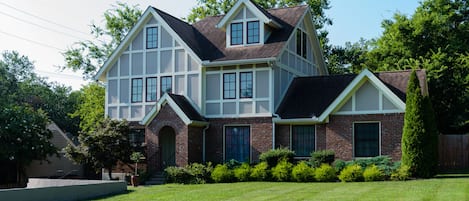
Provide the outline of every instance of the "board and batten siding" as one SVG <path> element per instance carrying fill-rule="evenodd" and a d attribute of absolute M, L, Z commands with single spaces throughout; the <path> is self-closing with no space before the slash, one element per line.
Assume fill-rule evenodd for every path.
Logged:
<path fill-rule="evenodd" d="M 200 89 L 201 81 L 200 64 L 195 60 L 193 55 L 182 46 L 181 43 L 166 30 L 161 23 L 151 17 L 143 28 L 137 32 L 131 43 L 125 49 L 125 50 L 115 62 L 107 73 L 106 98 L 106 115 L 114 119 L 126 119 L 130 121 L 140 121 L 155 105 L 156 101 L 146 102 L 147 86 L 146 78 L 156 78 L 156 87 L 157 99 L 161 98 L 161 77 L 171 77 L 172 83 L 172 93 L 183 95 L 191 99 L 192 102 L 200 108 L 201 100 Z M 157 48 L 151 49 L 146 49 L 146 29 L 149 27 L 158 27 L 157 42 Z M 131 102 L 132 84 L 132 79 L 137 79 L 142 78 L 142 102 Z"/>

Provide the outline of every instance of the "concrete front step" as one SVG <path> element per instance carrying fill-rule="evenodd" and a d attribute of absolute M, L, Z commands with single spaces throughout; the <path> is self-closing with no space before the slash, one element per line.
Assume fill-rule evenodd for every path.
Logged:
<path fill-rule="evenodd" d="M 163 174 L 161 173 L 159 173 L 154 175 L 144 183 L 146 184 L 144 185 L 160 185 L 165 183 L 165 178 Z"/>

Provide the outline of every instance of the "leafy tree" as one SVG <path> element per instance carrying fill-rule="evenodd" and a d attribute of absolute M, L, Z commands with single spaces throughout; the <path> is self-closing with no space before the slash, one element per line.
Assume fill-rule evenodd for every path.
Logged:
<path fill-rule="evenodd" d="M 346 42 L 344 46 L 334 46 L 329 49 L 327 61 L 329 73 L 334 74 L 359 73 L 363 68 L 362 65 L 366 59 L 366 55 L 369 49 L 371 41 L 368 41 L 362 38 L 360 41 L 352 44 L 351 42 Z"/>
<path fill-rule="evenodd" d="M 2 59 L 0 62 L 0 68 L 2 68 L 6 70 L 10 75 L 14 75 L 16 79 L 17 80 L 21 82 L 21 81 L 30 80 L 35 80 L 39 79 L 33 70 L 34 70 L 34 65 L 33 63 L 27 56 L 21 55 L 16 51 L 4 51 L 2 54 Z"/>
<path fill-rule="evenodd" d="M 425 139 L 426 132 L 425 129 L 425 115 L 423 107 L 424 100 L 417 75 L 416 71 L 412 71 L 407 88 L 406 97 L 406 106 L 404 118 L 404 126 L 402 134 L 402 164 L 410 167 L 411 174 L 415 176 L 426 176 L 425 165 Z"/>
<path fill-rule="evenodd" d="M 64 69 L 71 69 L 75 71 L 82 70 L 84 78 L 92 79 L 95 74 L 124 38 L 138 20 L 142 13 L 142 11 L 135 6 L 129 6 L 124 3 L 117 3 L 112 9 L 108 10 L 104 13 L 105 23 L 105 28 L 101 27 L 93 23 L 91 26 L 91 32 L 94 36 L 94 40 L 79 41 L 66 51 L 62 53 L 65 59 L 65 66 L 61 67 Z"/>
<path fill-rule="evenodd" d="M 97 172 L 101 169 L 104 168 L 108 170 L 109 178 L 112 178 L 112 168 L 116 165 L 118 161 L 128 162 L 131 154 L 131 146 L 128 138 L 129 134 L 129 129 L 128 122 L 124 120 L 125 121 L 112 120 L 107 118 L 100 123 L 97 127 L 88 133 L 80 133 L 79 138 L 80 145 L 76 148 L 70 145 L 65 148 L 66 156 L 78 163 L 83 164 L 91 164 Z"/>
<path fill-rule="evenodd" d="M 51 156 L 57 153 L 57 149 L 48 141 L 52 138 L 52 134 L 46 127 L 49 123 L 47 116 L 42 110 L 35 111 L 34 109 L 26 105 L 9 105 L 0 109 L 0 161 L 13 161 L 16 163 L 17 175 L 17 182 L 25 182 L 25 173 L 24 168 L 34 160 L 46 160 L 47 156 Z"/>
<path fill-rule="evenodd" d="M 408 17 L 397 12 L 392 19 L 383 21 L 382 25 L 384 29 L 383 35 L 374 42 L 373 47 L 366 56 L 365 66 L 378 70 L 399 70 L 419 67 L 427 70 L 429 89 L 431 95 L 431 101 L 436 113 L 436 118 L 439 130 L 444 133 L 469 133 L 469 112 L 467 108 L 469 104 L 469 54 L 467 49 L 469 42 L 467 35 L 469 28 L 469 3 L 464 0 L 426 0 L 421 2 L 413 15 Z"/>
<path fill-rule="evenodd" d="M 98 83 L 90 83 L 82 88 L 78 94 L 74 94 L 77 98 L 79 102 L 78 108 L 71 115 L 72 119 L 76 117 L 80 118 L 80 122 L 79 126 L 82 132 L 86 133 L 94 131 L 103 121 L 105 116 L 104 117 L 104 112 L 105 90 L 103 86 Z"/>

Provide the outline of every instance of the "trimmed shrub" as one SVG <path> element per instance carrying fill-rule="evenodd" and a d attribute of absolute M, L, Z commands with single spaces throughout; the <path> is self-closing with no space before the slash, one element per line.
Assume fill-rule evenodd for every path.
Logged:
<path fill-rule="evenodd" d="M 314 177 L 316 181 L 323 182 L 328 182 L 335 181 L 336 179 L 336 173 L 334 168 L 327 164 L 322 164 L 320 167 L 315 169 L 314 173 Z"/>
<path fill-rule="evenodd" d="M 185 183 L 188 179 L 191 176 L 183 169 L 185 168 L 179 167 L 171 166 L 164 169 L 165 172 L 166 182 L 171 183 Z"/>
<path fill-rule="evenodd" d="M 247 163 L 243 163 L 242 165 L 234 169 L 234 175 L 237 180 L 241 182 L 248 181 L 250 180 L 251 168 L 249 164 Z"/>
<path fill-rule="evenodd" d="M 332 150 L 319 150 L 321 151 L 316 151 L 311 153 L 311 155 L 310 164 L 314 167 L 318 167 L 322 164 L 332 164 L 333 161 L 334 163 L 335 156 L 335 152 Z"/>
<path fill-rule="evenodd" d="M 259 157 L 260 161 L 263 162 L 267 162 L 268 166 L 271 167 L 275 167 L 280 161 L 285 160 L 291 163 L 293 163 L 293 159 L 295 155 L 296 154 L 292 151 L 286 148 L 278 148 L 280 149 L 276 149 L 270 150 L 261 154 Z"/>
<path fill-rule="evenodd" d="M 395 172 L 391 174 L 391 180 L 397 181 L 401 181 L 408 180 L 410 176 L 410 169 L 409 167 L 405 165 L 401 165 Z"/>
<path fill-rule="evenodd" d="M 341 172 L 347 165 L 347 164 L 344 160 L 338 159 L 333 162 L 333 167 L 334 167 L 336 172 Z"/>
<path fill-rule="evenodd" d="M 390 157 L 388 156 L 379 156 L 370 158 L 364 159 L 359 159 L 347 162 L 346 161 L 347 166 L 352 165 L 358 164 L 359 165 L 363 168 L 375 165 L 381 170 L 382 170 L 385 175 L 390 176 L 391 173 L 397 168 Z"/>
<path fill-rule="evenodd" d="M 226 164 L 220 165 L 222 164 L 218 164 L 214 169 L 211 174 L 211 177 L 214 182 L 219 183 L 225 183 L 232 182 L 234 179 L 234 175 L 232 170 L 230 170 Z"/>
<path fill-rule="evenodd" d="M 176 167 L 172 166 L 165 169 L 164 172 L 165 170 L 166 181 L 169 183 L 194 184 L 201 184 L 206 183 L 210 181 L 210 176 L 213 169 L 213 168 L 210 162 L 206 166 L 202 164 L 197 163 L 193 163 L 188 165 L 184 167 Z"/>
<path fill-rule="evenodd" d="M 280 182 L 289 180 L 291 176 L 291 171 L 293 167 L 293 164 L 285 160 L 281 160 L 273 169 L 272 167 L 272 176 L 276 181 L 280 181 Z"/>
<path fill-rule="evenodd" d="M 234 159 L 232 159 L 225 163 L 230 170 L 236 169 L 238 167 L 242 165 L 242 163 Z"/>
<path fill-rule="evenodd" d="M 253 180 L 260 181 L 267 181 L 269 178 L 269 174 L 268 165 L 266 162 L 262 162 L 256 165 L 251 169 L 251 173 L 250 176 Z"/>
<path fill-rule="evenodd" d="M 365 181 L 380 181 L 384 180 L 385 176 L 383 172 L 375 165 L 370 165 L 372 166 L 367 167 L 363 173 L 364 182 Z"/>
<path fill-rule="evenodd" d="M 340 173 L 338 177 L 342 182 L 352 182 L 363 181 L 363 171 L 361 166 L 356 164 L 355 165 L 351 165 L 344 168 Z"/>
<path fill-rule="evenodd" d="M 302 182 L 309 182 L 314 181 L 314 169 L 309 166 L 305 161 L 302 161 L 292 168 L 292 178 L 295 180 L 293 181 Z"/>

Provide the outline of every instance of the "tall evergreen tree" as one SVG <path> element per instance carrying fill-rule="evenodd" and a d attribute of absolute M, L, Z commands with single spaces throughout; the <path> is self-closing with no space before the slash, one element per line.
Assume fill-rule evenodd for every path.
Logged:
<path fill-rule="evenodd" d="M 435 118 L 435 112 L 432 107 L 431 100 L 429 96 L 425 96 L 423 104 L 424 114 L 424 118 L 425 130 L 426 132 L 424 136 L 424 144 L 425 162 L 427 169 L 425 177 L 430 177 L 436 175 L 438 168 L 438 158 L 439 134 Z"/>

